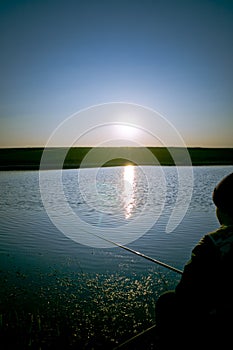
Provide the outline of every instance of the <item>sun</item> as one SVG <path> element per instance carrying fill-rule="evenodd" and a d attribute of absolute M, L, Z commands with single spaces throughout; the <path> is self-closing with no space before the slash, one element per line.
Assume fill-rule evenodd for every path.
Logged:
<path fill-rule="evenodd" d="M 127 139 L 135 139 L 138 133 L 138 129 L 135 127 L 127 125 L 121 124 L 116 124 L 118 125 L 114 125 L 114 130 L 118 138 Z"/>

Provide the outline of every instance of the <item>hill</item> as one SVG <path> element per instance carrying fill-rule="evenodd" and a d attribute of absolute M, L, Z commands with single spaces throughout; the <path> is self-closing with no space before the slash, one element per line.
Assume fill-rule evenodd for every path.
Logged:
<path fill-rule="evenodd" d="M 168 149 L 164 147 L 148 147 L 147 149 L 138 147 L 121 147 L 119 153 L 119 148 L 113 147 L 103 148 L 95 148 L 95 160 L 85 164 L 86 167 L 104 166 L 121 166 L 130 163 L 136 163 L 140 165 L 154 165 L 150 158 L 144 156 L 150 152 L 146 152 L 148 149 L 153 154 L 161 165 L 174 165 L 174 161 Z M 0 149 L 0 170 L 38 170 L 40 166 L 40 162 L 44 148 L 6 148 L 4 149 Z M 188 148 L 188 150 L 193 166 L 202 165 L 233 165 L 233 148 Z M 79 168 L 84 158 L 92 148 L 90 147 L 74 147 L 69 149 L 65 157 L 63 168 Z M 51 148 L 48 150 L 49 158 L 47 168 L 50 169 L 55 169 L 59 167 L 59 161 L 66 150 L 65 148 Z M 186 165 L 182 157 L 183 152 L 183 148 L 170 148 L 176 155 L 176 165 Z M 108 161 L 102 163 L 102 159 L 111 159 Z"/>

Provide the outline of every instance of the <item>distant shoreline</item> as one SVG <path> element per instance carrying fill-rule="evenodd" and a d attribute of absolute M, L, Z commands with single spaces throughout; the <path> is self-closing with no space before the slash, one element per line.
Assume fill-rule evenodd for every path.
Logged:
<path fill-rule="evenodd" d="M 115 147 L 100 147 L 95 149 L 98 158 L 97 163 L 86 163 L 84 167 L 94 167 L 99 166 L 98 159 L 101 164 L 101 166 L 123 166 L 127 164 L 134 164 L 133 159 L 137 159 L 137 164 L 140 165 L 183 166 L 188 164 L 183 160 L 184 148 L 172 147 L 168 149 L 164 147 L 147 147 L 158 161 L 158 165 L 144 157 L 145 152 L 145 148 L 135 147 L 120 147 L 120 153 L 124 155 L 118 158 L 119 148 Z M 40 170 L 40 163 L 44 148 L 2 148 L 0 151 L 0 171 L 13 170 Z M 192 147 L 187 148 L 192 162 L 192 166 L 233 165 L 233 148 L 207 148 Z M 90 147 L 74 147 L 69 149 L 64 161 L 63 169 L 70 169 L 79 168 L 84 158 L 92 148 Z M 59 161 L 66 150 L 66 148 L 53 147 L 49 149 L 49 160 L 46 169 L 59 169 Z M 176 155 L 176 165 L 175 163 L 169 151 L 169 149 Z M 101 160 L 106 158 L 111 160 L 102 165 Z"/>

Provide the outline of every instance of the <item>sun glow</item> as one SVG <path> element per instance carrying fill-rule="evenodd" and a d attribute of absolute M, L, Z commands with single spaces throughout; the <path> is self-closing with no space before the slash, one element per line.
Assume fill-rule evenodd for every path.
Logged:
<path fill-rule="evenodd" d="M 119 124 L 114 126 L 115 132 L 116 133 L 118 137 L 125 139 L 131 139 L 136 137 L 138 133 L 138 129 L 136 127 L 128 126 L 130 125 Z"/>

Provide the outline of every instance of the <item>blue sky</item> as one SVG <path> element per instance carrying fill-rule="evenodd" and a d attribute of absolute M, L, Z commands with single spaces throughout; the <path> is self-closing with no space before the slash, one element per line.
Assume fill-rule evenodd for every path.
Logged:
<path fill-rule="evenodd" d="M 187 146 L 218 147 L 233 147 L 233 1 L 216 0 L 211 1 L 203 0 L 118 1 L 40 0 L 0 0 L 0 7 L 0 124 L 0 147 L 43 146 L 54 129 L 70 115 L 81 109 L 97 104 L 120 101 L 140 104 L 156 110 L 168 119 L 181 134 Z"/>

